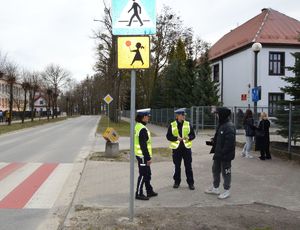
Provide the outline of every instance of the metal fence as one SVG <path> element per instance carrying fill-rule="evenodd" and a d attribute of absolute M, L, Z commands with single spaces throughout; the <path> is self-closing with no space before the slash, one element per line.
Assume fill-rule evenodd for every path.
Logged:
<path fill-rule="evenodd" d="M 254 116 L 255 121 L 258 125 L 260 113 L 265 112 L 269 114 L 269 118 L 271 125 L 270 133 L 276 134 L 279 130 L 283 136 L 278 135 L 278 139 L 286 143 L 288 152 L 290 153 L 292 145 L 296 146 L 297 144 L 299 147 L 300 138 L 299 134 L 300 126 L 300 106 L 293 106 L 279 106 L 275 108 L 263 107 L 257 107 L 257 116 Z M 217 125 L 217 120 L 215 115 L 213 112 L 214 107 L 210 106 L 192 106 L 191 108 L 187 108 L 186 111 L 187 114 L 186 119 L 190 121 L 197 134 L 200 130 L 209 129 L 215 129 Z M 151 123 L 162 126 L 167 127 L 175 118 L 174 110 L 178 108 L 164 108 L 160 109 L 151 109 Z M 243 124 L 243 120 L 244 114 L 247 109 L 254 111 L 254 107 L 242 107 L 235 106 L 231 107 L 228 107 L 232 112 L 231 118 L 237 130 L 238 134 L 244 134 Z M 121 116 L 130 117 L 130 111 L 122 111 Z"/>

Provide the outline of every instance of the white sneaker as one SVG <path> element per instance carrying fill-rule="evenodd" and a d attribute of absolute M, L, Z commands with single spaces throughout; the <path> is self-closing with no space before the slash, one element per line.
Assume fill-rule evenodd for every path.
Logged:
<path fill-rule="evenodd" d="M 229 197 L 230 195 L 230 191 L 228 190 L 224 190 L 224 192 L 217 197 L 220 199 L 225 199 Z"/>
<path fill-rule="evenodd" d="M 252 159 L 254 157 L 252 155 L 248 154 L 244 157 L 247 158 Z"/>
<path fill-rule="evenodd" d="M 220 194 L 219 188 L 215 188 L 213 186 L 209 187 L 209 188 L 205 190 L 205 193 L 209 194 L 213 194 L 218 195 Z"/>

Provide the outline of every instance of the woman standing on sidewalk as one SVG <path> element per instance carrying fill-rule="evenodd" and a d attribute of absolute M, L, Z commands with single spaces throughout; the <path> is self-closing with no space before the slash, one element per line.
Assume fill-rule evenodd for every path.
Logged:
<path fill-rule="evenodd" d="M 266 113 L 264 112 L 262 112 L 260 117 L 260 121 L 259 125 L 257 129 L 256 142 L 255 149 L 260 151 L 261 156 L 258 158 L 262 159 L 260 160 L 271 159 L 271 156 L 269 151 L 270 139 L 269 130 L 270 126 L 270 122 Z"/>
<path fill-rule="evenodd" d="M 250 158 L 254 158 L 253 157 L 250 153 L 250 152 L 252 148 L 253 140 L 254 135 L 255 137 L 255 129 L 253 115 L 251 110 L 249 109 L 247 109 L 243 120 L 244 129 L 245 129 L 246 142 L 243 149 L 242 153 L 242 157 Z"/>

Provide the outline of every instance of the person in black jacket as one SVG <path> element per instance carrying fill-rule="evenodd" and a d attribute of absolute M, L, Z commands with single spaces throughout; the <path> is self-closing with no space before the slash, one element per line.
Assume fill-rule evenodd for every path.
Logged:
<path fill-rule="evenodd" d="M 150 117 L 150 108 L 146 109 L 137 110 L 135 130 L 134 150 L 138 164 L 139 174 L 137 183 L 136 194 L 135 198 L 139 200 L 149 200 L 150 197 L 154 197 L 158 195 L 158 193 L 154 192 L 151 183 L 151 170 L 150 166 L 152 162 L 152 150 L 151 135 L 146 125 L 149 121 Z M 146 188 L 147 196 L 143 195 L 143 190 L 144 184 Z"/>
<path fill-rule="evenodd" d="M 211 153 L 214 153 L 213 160 L 212 172 L 213 176 L 213 185 L 205 191 L 206 193 L 219 195 L 218 198 L 223 199 L 230 197 L 231 175 L 231 162 L 235 157 L 236 133 L 235 128 L 233 124 L 230 120 L 231 110 L 225 107 L 217 108 L 216 112 L 218 119 L 218 126 L 212 142 L 213 147 L 212 148 Z M 219 188 L 220 180 L 220 176 L 221 172 L 224 180 L 223 186 L 224 188 L 224 192 L 220 194 Z"/>
<path fill-rule="evenodd" d="M 185 168 L 186 178 L 190 191 L 195 189 L 194 185 L 194 181 L 192 167 L 192 153 L 191 149 L 192 145 L 192 142 L 195 138 L 195 133 L 190 123 L 185 120 L 185 108 L 181 108 L 174 111 L 176 115 L 176 120 L 171 123 L 169 127 L 167 132 L 166 137 L 170 142 L 170 148 L 172 149 L 173 155 L 172 153 L 173 162 L 175 166 L 175 171 L 173 176 L 174 182 L 173 188 L 177 189 L 180 185 L 181 181 L 181 163 L 183 158 Z"/>
<path fill-rule="evenodd" d="M 251 110 L 249 109 L 247 109 L 243 120 L 244 129 L 245 129 L 246 142 L 242 151 L 241 156 L 247 158 L 253 158 L 253 157 L 250 153 L 250 152 L 252 148 L 254 138 L 255 134 L 255 129 L 253 115 Z"/>
<path fill-rule="evenodd" d="M 269 159 L 271 159 L 271 155 L 269 151 L 270 139 L 269 130 L 270 126 L 270 122 L 266 113 L 264 112 L 262 112 L 260 118 L 259 127 L 258 125 L 257 131 L 255 147 L 256 150 L 260 150 L 260 155 L 262 156 L 258 157 L 262 160 Z"/>

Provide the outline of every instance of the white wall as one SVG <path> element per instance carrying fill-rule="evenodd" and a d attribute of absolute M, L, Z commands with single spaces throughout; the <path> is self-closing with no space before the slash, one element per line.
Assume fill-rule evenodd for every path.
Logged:
<path fill-rule="evenodd" d="M 223 59 L 223 102 L 224 106 L 243 106 L 247 107 L 249 103 L 253 107 L 253 103 L 251 97 L 251 90 L 254 85 L 254 53 L 250 48 Z M 262 99 L 256 104 L 260 107 L 268 107 L 268 93 L 281 93 L 280 88 L 288 84 L 280 78 L 283 76 L 269 76 L 269 51 L 281 52 L 285 52 L 285 66 L 294 66 L 295 60 L 291 53 L 300 52 L 300 49 L 280 48 L 269 48 L 265 47 L 258 54 L 258 74 L 257 85 L 262 87 Z M 220 64 L 220 89 L 221 91 L 222 79 L 222 60 L 211 64 Z M 285 76 L 295 76 L 291 71 L 285 70 Z M 241 101 L 241 94 L 247 94 L 247 101 Z M 285 95 L 285 99 L 290 99 L 290 95 Z M 222 95 L 220 91 L 218 95 Z M 249 88 L 249 83 L 251 88 Z"/>

